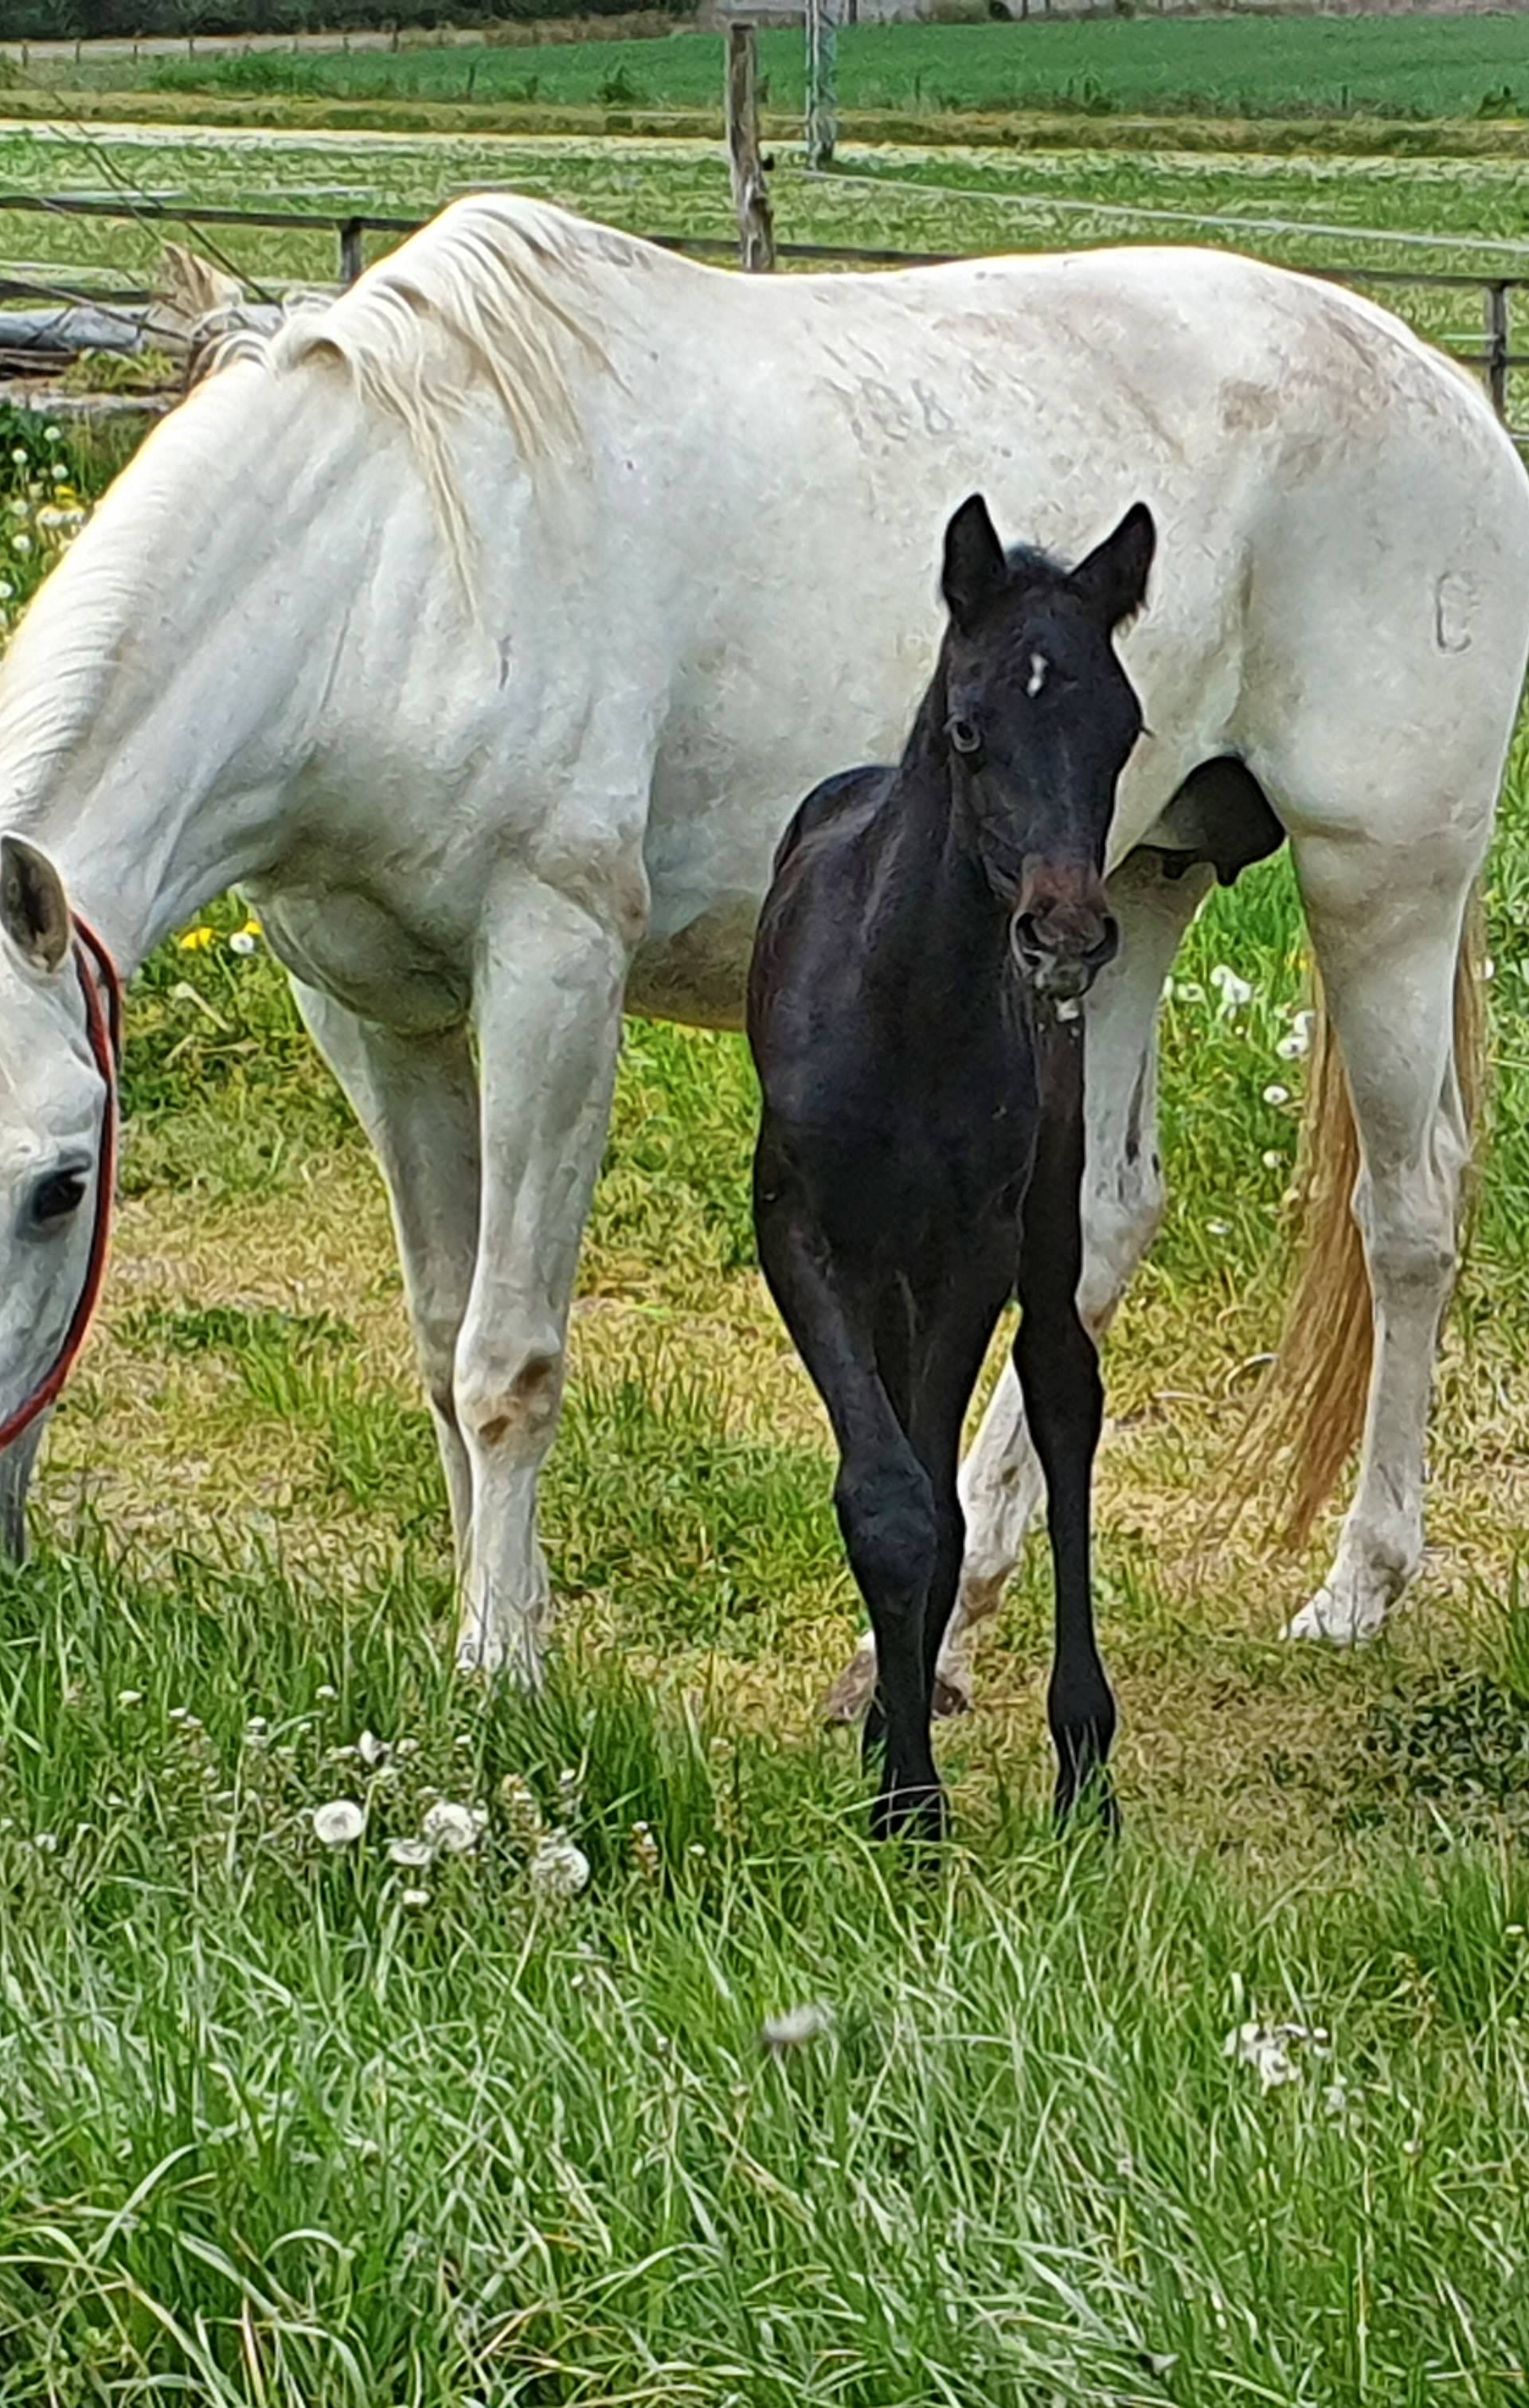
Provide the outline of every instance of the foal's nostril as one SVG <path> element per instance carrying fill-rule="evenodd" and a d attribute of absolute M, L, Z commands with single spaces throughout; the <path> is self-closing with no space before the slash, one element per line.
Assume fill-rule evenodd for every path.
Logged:
<path fill-rule="evenodd" d="M 1101 935 L 1087 956 L 1093 968 L 1102 968 L 1113 961 L 1120 951 L 1121 937 L 1119 924 L 1112 914 L 1107 912 L 1101 915 Z"/>

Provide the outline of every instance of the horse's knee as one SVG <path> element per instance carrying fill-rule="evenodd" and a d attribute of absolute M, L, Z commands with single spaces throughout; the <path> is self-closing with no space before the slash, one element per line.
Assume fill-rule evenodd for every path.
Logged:
<path fill-rule="evenodd" d="M 936 1569 L 940 1536 L 932 1486 L 921 1465 L 911 1462 L 841 1476 L 834 1497 L 851 1570 L 867 1600 L 875 1607 L 922 1606 Z"/>
<path fill-rule="evenodd" d="M 455 1420 L 464 1436 L 489 1456 L 537 1456 L 550 1441 L 561 1406 L 564 1371 L 564 1347 L 555 1338 L 544 1337 L 507 1346 L 500 1343 L 482 1354 L 471 1348 L 458 1359 L 451 1393 Z"/>

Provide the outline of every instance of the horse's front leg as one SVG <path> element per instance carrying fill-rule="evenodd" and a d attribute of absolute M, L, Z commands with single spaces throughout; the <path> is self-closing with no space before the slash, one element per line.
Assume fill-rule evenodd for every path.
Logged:
<path fill-rule="evenodd" d="M 1083 1258 L 1080 1208 L 1084 1152 L 1082 1030 L 1075 1025 L 1053 1028 L 1043 1041 L 1043 1111 L 1035 1167 L 1024 1204 L 1018 1284 L 1022 1314 L 1013 1357 L 1046 1485 L 1055 1593 L 1055 1645 L 1047 1708 L 1058 1760 L 1056 1800 L 1059 1814 L 1067 1814 L 1087 1786 L 1095 1785 L 1102 1808 L 1113 1818 L 1105 1769 L 1115 1728 L 1116 1709 L 1095 1640 L 1091 1579 L 1092 1473 L 1104 1411 L 1097 1351 L 1077 1304 Z"/>
<path fill-rule="evenodd" d="M 582 856 L 564 886 L 523 876 L 496 889 L 486 910 L 473 1003 L 480 1056 L 482 1178 L 478 1259 L 456 1353 L 453 1390 L 456 1422 L 468 1455 L 472 1487 L 472 1523 L 457 1652 L 463 1670 L 507 1670 L 529 1685 L 540 1680 L 550 1586 L 536 1528 L 536 1484 L 556 1428 L 564 1383 L 566 1328 L 579 1245 L 607 1127 L 627 967 L 646 917 L 646 884 L 635 848 L 605 867 Z"/>
<path fill-rule="evenodd" d="M 1204 864 L 1170 878 L 1159 854 L 1143 851 L 1129 857 L 1108 882 L 1109 903 L 1122 929 L 1122 953 L 1097 982 L 1083 1009 L 1087 1036 L 1087 1164 L 1080 1309 L 1092 1336 L 1101 1337 L 1161 1222 L 1165 1196 L 1156 1134 L 1156 1025 L 1162 988 L 1188 925 L 1209 890 L 1214 875 Z M 979 1630 L 996 1613 L 1044 1487 L 1014 1367 L 1007 1362 L 959 1479 L 967 1538 L 957 1597 L 939 1659 L 935 1693 L 936 1714 L 967 1711 L 973 1700 L 973 1660 Z M 823 1702 L 829 1720 L 856 1720 L 876 1684 L 874 1636 L 869 1632 Z"/>

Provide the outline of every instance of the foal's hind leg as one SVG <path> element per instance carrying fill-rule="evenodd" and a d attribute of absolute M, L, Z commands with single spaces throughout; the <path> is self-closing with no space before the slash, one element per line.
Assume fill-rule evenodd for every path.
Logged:
<path fill-rule="evenodd" d="M 473 1275 L 477 1248 L 479 1184 L 477 1082 L 464 1029 L 406 1039 L 376 1026 L 294 979 L 293 995 L 305 1024 L 341 1084 L 375 1149 L 388 1186 L 419 1365 L 433 1414 L 449 1492 L 459 1564 L 465 1558 L 471 1514 L 470 1469 L 455 1415 L 452 1388 L 455 1350 Z"/>
<path fill-rule="evenodd" d="M 851 1298 L 842 1268 L 833 1264 L 807 1205 L 777 1169 L 766 1128 L 756 1163 L 755 1209 L 761 1264 L 773 1297 L 830 1415 L 841 1457 L 834 1498 L 850 1567 L 868 1608 L 879 1648 L 876 1737 L 882 1750 L 882 1784 L 872 1814 L 878 1838 L 912 1827 L 932 1839 L 941 1835 L 944 1810 L 932 1752 L 924 1648 L 925 1617 L 939 1534 L 932 1485 L 890 1398 L 877 1362 L 871 1315 Z"/>
<path fill-rule="evenodd" d="M 1156 1024 L 1163 985 L 1191 920 L 1214 882 L 1210 868 L 1198 864 L 1176 879 L 1165 875 L 1159 854 L 1143 851 L 1129 857 L 1108 882 L 1109 903 L 1122 927 L 1122 947 L 1117 960 L 1100 978 L 1084 1009 L 1087 1038 L 1087 1164 L 1084 1206 L 1084 1267 L 1079 1297 L 1085 1323 L 1095 1340 L 1103 1334 L 1162 1220 L 1165 1192 L 1156 1132 Z M 967 1537 L 959 1587 L 936 1672 L 936 1713 L 965 1713 L 973 1701 L 973 1659 L 979 1627 L 996 1612 L 1044 1487 L 1012 1362 L 1007 1361 L 960 1478 Z M 875 1685 L 874 1635 L 868 1633 L 823 1701 L 828 1719 L 855 1721 Z"/>
<path fill-rule="evenodd" d="M 1298 843 L 1297 861 L 1316 952 L 1348 1078 L 1364 1164 L 1354 1198 L 1373 1297 L 1374 1354 L 1359 1484 L 1328 1580 L 1289 1627 L 1289 1635 L 1355 1643 L 1375 1635 L 1421 1560 L 1426 1429 L 1438 1333 L 1455 1268 L 1460 1184 L 1470 1145 L 1453 1054 L 1453 989 L 1464 920 L 1481 850 L 1464 833 L 1408 850 L 1374 845 L 1356 862 L 1354 844 Z"/>

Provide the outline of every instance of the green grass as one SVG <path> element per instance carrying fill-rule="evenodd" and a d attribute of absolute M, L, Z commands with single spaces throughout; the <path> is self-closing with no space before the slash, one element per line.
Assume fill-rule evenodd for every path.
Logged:
<path fill-rule="evenodd" d="M 821 1417 L 753 1271 L 747 1178 L 755 1090 L 740 1039 L 632 1024 L 572 1328 L 577 1375 L 543 1494 L 564 1646 L 544 1704 L 461 1685 L 445 1668 L 451 1580 L 443 1500 L 375 1173 L 266 954 L 233 952 L 236 903 L 206 915 L 210 942 L 166 946 L 132 991 L 124 1202 L 107 1311 L 48 1440 L 37 1562 L 0 1580 L 0 2408 L 138 2408 L 173 2395 L 225 2408 L 1101 2408 L 1516 2407 L 1529 2389 L 1529 1878 L 1524 1870 L 1529 1648 L 1519 1563 L 1529 1487 L 1529 1060 L 1519 1035 L 1529 972 L 1529 744 L 1520 744 L 1488 894 L 1498 1039 L 1494 1136 L 1481 1216 L 1446 1357 L 1435 1446 L 1431 1558 L 1412 1614 L 1357 1658 L 1282 1648 L 1273 1630 L 1321 1559 L 1273 1556 L 1255 1522 L 1207 1562 L 1195 1555 L 1247 1360 L 1273 1337 L 1303 1060 L 1282 1057 L 1304 977 L 1293 882 L 1276 864 L 1214 900 L 1192 934 L 1165 1017 L 1164 1132 L 1174 1206 L 1108 1354 L 1113 1426 L 1099 1491 L 1099 1612 L 1122 1705 L 1123 1844 L 1057 1847 L 1045 1825 L 1047 1581 L 1032 1553 L 979 1663 L 979 1712 L 939 1734 L 957 1839 L 937 1876 L 868 1848 L 853 1749 L 816 1729 L 811 1704 L 854 1631 Z M 523 157 L 641 208 L 714 192 L 714 165 L 564 148 Z M 58 456 L 87 491 L 105 464 L 19 418 L 0 424 L 0 509 L 35 528 Z M 442 1798 L 487 1815 L 481 1846 L 421 1869 L 392 1860 Z M 536 1823 L 567 1825 L 592 1872 L 577 1898 L 546 1901 L 532 1882 Z M 1291 2081 L 1265 2091 L 1236 2034 L 1288 2023 Z M 250 164 L 192 148 L 136 154 L 146 180 L 209 165 L 235 186 Z M 1475 176 L 1434 193 L 1465 230 L 1508 197 Z M 341 1798 L 365 1806 L 363 1839 L 324 1849 L 312 1811 Z M 1183 166 L 1145 161 L 1118 191 L 1185 190 Z M 770 2018 L 822 2007 L 815 2037 L 772 2047 Z M 4 571 L 21 603 L 47 554 L 36 538 Z M 1254 994 L 1223 1014 L 1211 974 L 1226 963 Z M 423 153 L 378 167 L 417 190 Z M 1394 180 L 1398 217 L 1429 203 Z"/>
<path fill-rule="evenodd" d="M 849 110 L 1022 110 L 1068 108 L 1103 112 L 1269 117 L 1363 113 L 1424 118 L 1529 114 L 1529 42 L 1521 19 L 1509 15 L 1463 18 L 1254 18 L 1065 22 L 973 26 L 901 25 L 845 28 L 839 39 L 840 104 Z M 721 48 L 714 35 L 658 40 L 548 45 L 537 49 L 451 48 L 356 55 L 270 53 L 135 65 L 128 58 L 96 64 L 88 71 L 94 89 L 147 83 L 156 90 L 477 104 L 512 101 L 686 108 L 718 106 Z M 770 106 L 795 110 L 802 106 L 804 69 L 800 33 L 764 33 L 760 57 Z"/>

